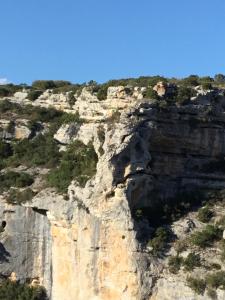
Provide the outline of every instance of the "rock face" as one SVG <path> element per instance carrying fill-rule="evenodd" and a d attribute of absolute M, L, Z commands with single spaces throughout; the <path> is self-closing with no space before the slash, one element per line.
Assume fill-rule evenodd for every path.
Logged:
<path fill-rule="evenodd" d="M 31 136 L 32 132 L 28 127 L 27 120 L 20 120 L 20 119 L 13 121 L 1 119 L 0 122 L 0 137 L 5 139 L 8 140 L 14 139 L 19 140 L 23 139 L 28 138 Z"/>
<path fill-rule="evenodd" d="M 166 82 L 158 82 L 153 88 L 153 89 L 157 94 L 160 97 L 168 96 L 172 94 L 173 94 L 176 88 L 176 86 L 172 84 L 164 83 Z"/>
<path fill-rule="evenodd" d="M 23 283 L 27 280 L 38 279 L 39 284 L 45 284 L 50 294 L 51 292 L 51 260 L 52 242 L 50 236 L 50 225 L 45 214 L 36 212 L 35 209 L 6 204 L 3 199 L 1 199 L 0 212 L 1 222 L 6 222 L 6 226 L 4 232 L 1 232 L 0 251 L 1 275 L 9 278 L 12 274 L 16 279 L 20 279 Z"/>
<path fill-rule="evenodd" d="M 220 171 L 210 172 L 209 163 L 218 162 L 225 154 L 225 113 L 224 98 L 214 104 L 213 97 L 208 105 L 202 104 L 197 97 L 190 105 L 180 107 L 172 106 L 161 109 L 145 100 L 137 99 L 133 103 L 123 90 L 111 88 L 108 93 L 113 99 L 100 102 L 85 89 L 75 105 L 83 118 L 90 121 L 80 126 L 76 124 L 62 126 L 54 138 L 64 145 L 78 139 L 87 144 L 91 139 L 99 158 L 96 175 L 82 188 L 73 180 L 68 191 L 69 201 L 47 189 L 37 194 L 31 202 L 21 206 L 9 206 L 1 199 L 1 218 L 7 222 L 6 230 L 1 234 L 1 273 L 9 277 L 14 271 L 18 279 L 38 278 L 47 289 L 52 300 L 111 300 L 172 300 L 211 299 L 206 295 L 197 297 L 181 277 L 163 276 L 163 265 L 150 254 L 146 246 L 147 242 L 152 236 L 151 224 L 145 220 L 137 221 L 134 217 L 134 213 L 138 208 L 152 210 L 158 205 L 164 205 L 177 193 L 202 188 L 216 190 L 225 189 L 225 175 Z M 121 113 L 119 121 L 114 121 L 107 116 L 111 115 L 116 106 Z M 218 300 L 224 299 L 224 293 L 218 292 Z M 185 228 L 193 227 L 188 223 Z"/>

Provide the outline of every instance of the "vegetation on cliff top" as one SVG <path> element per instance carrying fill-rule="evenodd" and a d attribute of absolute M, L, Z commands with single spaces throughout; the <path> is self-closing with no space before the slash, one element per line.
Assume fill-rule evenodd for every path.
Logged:
<path fill-rule="evenodd" d="M 215 87 L 225 87 L 225 75 L 221 74 L 216 74 L 213 78 L 209 76 L 201 77 L 197 75 L 191 75 L 185 78 L 180 79 L 176 78 L 168 78 L 161 76 L 141 76 L 137 78 L 128 78 L 122 79 L 110 80 L 102 84 L 98 84 L 98 83 L 92 80 L 81 84 L 76 83 L 72 83 L 68 81 L 62 80 L 37 80 L 33 82 L 31 86 L 24 84 L 16 85 L 12 84 L 0 85 L 0 97 L 7 97 L 12 96 L 15 92 L 24 90 L 25 89 L 29 90 L 29 98 L 33 101 L 43 92 L 48 89 L 52 90 L 53 93 L 58 93 L 73 92 L 73 94 L 80 93 L 81 89 L 86 86 L 93 88 L 93 91 L 96 93 L 99 100 L 104 100 L 107 94 L 107 90 L 109 86 L 127 86 L 136 87 L 134 86 L 151 88 L 159 81 L 175 84 L 186 88 L 190 87 L 194 87 L 201 84 L 204 89 L 209 89 Z M 150 89 L 147 93 L 152 93 Z"/>

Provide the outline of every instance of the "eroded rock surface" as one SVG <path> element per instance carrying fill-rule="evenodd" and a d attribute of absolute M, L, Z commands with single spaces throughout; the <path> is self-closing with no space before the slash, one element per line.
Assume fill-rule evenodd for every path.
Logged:
<path fill-rule="evenodd" d="M 101 102 L 85 88 L 73 107 L 67 107 L 66 100 L 54 95 L 48 97 L 45 93 L 34 105 L 48 105 L 60 102 L 60 109 L 74 109 L 88 122 L 82 125 L 72 124 L 61 127 L 54 137 L 61 145 L 66 145 L 78 139 L 87 144 L 92 141 L 99 159 L 96 174 L 82 189 L 75 180 L 71 183 L 68 193 L 68 200 L 48 189 L 43 190 L 34 197 L 31 203 L 8 207 L 3 198 L 1 202 L 1 216 L 8 223 L 5 230 L 1 235 L 2 255 L 1 273 L 9 277 L 13 271 L 19 279 L 38 278 L 47 289 L 52 300 L 111 300 L 179 300 L 209 299 L 208 295 L 198 296 L 185 284 L 184 277 L 174 276 L 163 272 L 164 266 L 163 262 L 154 258 L 147 248 L 147 242 L 152 236 L 151 220 L 135 220 L 134 213 L 138 208 L 152 210 L 158 205 L 164 205 L 177 193 L 203 188 L 214 190 L 225 189 L 225 174 L 216 170 L 212 173 L 207 167 L 209 163 L 217 161 L 225 155 L 225 113 L 224 98 L 215 103 L 213 97 L 201 95 L 185 106 L 172 106 L 162 109 L 137 95 L 135 97 L 122 88 L 110 88 L 107 95 L 111 97 Z M 181 229 L 182 234 L 194 228 L 187 221 Z M 120 112 L 119 120 L 111 118 L 116 109 Z M 218 300 L 224 299 L 224 292 L 218 291 Z"/>

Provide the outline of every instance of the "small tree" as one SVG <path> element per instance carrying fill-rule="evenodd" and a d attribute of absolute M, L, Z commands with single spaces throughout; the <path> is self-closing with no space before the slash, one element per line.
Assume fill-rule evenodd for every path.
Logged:
<path fill-rule="evenodd" d="M 217 83 L 225 83 L 225 75 L 221 74 L 216 74 L 214 78 Z"/>

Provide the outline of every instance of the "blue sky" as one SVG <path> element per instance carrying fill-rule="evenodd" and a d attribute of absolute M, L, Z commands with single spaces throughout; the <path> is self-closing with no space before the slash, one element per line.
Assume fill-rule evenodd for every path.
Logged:
<path fill-rule="evenodd" d="M 183 77 L 190 74 L 211 75 L 218 73 L 225 73 L 225 0 L 219 0 L 159 0 L 62 0 L 8 0 L 1 2 L 0 11 L 0 29 L 1 33 L 0 58 L 0 77 L 16 83 L 29 82 L 38 79 L 63 79 L 75 82 L 84 82 L 92 79 L 101 82 L 111 79 L 151 75 L 162 75 L 172 77 Z"/>

